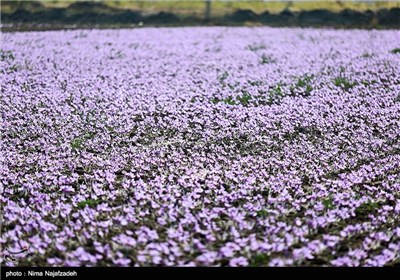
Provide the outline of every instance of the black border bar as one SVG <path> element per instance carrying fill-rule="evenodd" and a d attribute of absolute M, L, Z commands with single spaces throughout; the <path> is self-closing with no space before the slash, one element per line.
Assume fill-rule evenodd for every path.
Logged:
<path fill-rule="evenodd" d="M 225 279 L 240 277 L 244 280 L 251 278 L 255 279 L 261 276 L 266 279 L 277 279 L 283 277 L 289 277 L 289 279 L 298 279 L 302 277 L 307 277 L 307 280 L 314 279 L 320 279 L 327 275 L 335 277 L 349 277 L 353 273 L 358 278 L 363 276 L 363 274 L 369 277 L 383 277 L 386 272 L 388 276 L 400 273 L 399 267 L 385 268 L 351 268 L 297 267 L 279 268 L 261 267 L 233 268 L 223 267 L 225 268 L 197 267 L 192 268 L 178 267 L 143 267 L 139 268 L 131 267 L 126 268 L 112 267 L 1 267 L 1 279 L 5 280 L 8 279 L 70 279 L 96 279 L 97 277 L 115 280 L 124 279 L 144 279 L 154 277 L 166 279 L 172 278 L 174 280 L 180 279 L 191 280 L 187 277 L 195 276 L 204 277 L 216 276 Z"/>

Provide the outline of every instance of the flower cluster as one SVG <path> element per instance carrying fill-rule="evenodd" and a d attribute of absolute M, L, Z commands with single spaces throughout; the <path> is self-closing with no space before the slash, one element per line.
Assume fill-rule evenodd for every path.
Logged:
<path fill-rule="evenodd" d="M 214 28 L 151 28 L 131 30 L 93 30 L 4 33 L 0 56 L 1 87 L 1 154 L 0 177 L 2 213 L 1 246 L 13 251 L 29 245 L 29 254 L 13 265 L 62 266 L 289 266 L 316 265 L 341 266 L 377 266 L 398 264 L 400 260 L 400 52 L 400 31 L 387 31 L 262 28 Z"/>

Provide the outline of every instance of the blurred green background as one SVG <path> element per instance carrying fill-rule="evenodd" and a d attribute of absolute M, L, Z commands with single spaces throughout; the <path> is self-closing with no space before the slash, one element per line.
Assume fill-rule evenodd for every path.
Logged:
<path fill-rule="evenodd" d="M 275 1 L 261 0 L 243 0 L 239 1 L 229 0 L 211 0 L 211 5 L 212 15 L 217 16 L 225 15 L 241 9 L 248 9 L 258 13 L 266 11 L 273 13 L 278 13 L 286 9 L 293 11 L 299 11 L 321 9 L 326 9 L 332 11 L 339 11 L 347 8 L 358 11 L 375 10 L 386 8 L 400 7 L 400 1 L 375 1 L 367 0 L 363 1 L 357 0 L 354 1 L 350 0 L 342 1 L 332 0 L 310 1 L 295 1 L 279 0 Z M 47 1 L 1 1 L 2 12 L 13 12 L 19 7 L 25 6 L 35 11 L 43 8 L 31 3 L 40 3 L 47 8 L 67 8 L 71 3 L 78 2 L 84 2 L 101 3 L 111 7 L 122 9 L 138 10 L 145 14 L 153 14 L 163 11 L 183 15 L 191 15 L 202 16 L 205 12 L 206 0 L 195 0 L 191 1 L 185 0 L 141 0 L 109 1 L 105 0 L 101 1 L 65 1 L 49 0 Z"/>
<path fill-rule="evenodd" d="M 243 0 L 239 1 L 227 0 L 146 0 L 104 1 L 59 1 L 55 0 L 41 1 L 17 1 L 1 1 L 2 30 L 15 29 L 22 26 L 34 29 L 38 26 L 61 27 L 72 24 L 82 27 L 93 25 L 97 27 L 121 27 L 139 25 L 172 25 L 176 26 L 189 25 L 261 25 L 284 26 L 319 26 L 377 28 L 381 27 L 400 28 L 400 0 L 379 1 L 367 0 L 347 0 L 343 1 L 333 0 L 308 1 L 268 0 Z"/>

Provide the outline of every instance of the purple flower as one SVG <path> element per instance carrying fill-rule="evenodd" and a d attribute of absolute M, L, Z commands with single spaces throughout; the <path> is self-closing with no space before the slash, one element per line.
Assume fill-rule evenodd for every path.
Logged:
<path fill-rule="evenodd" d="M 235 267 L 240 266 L 248 266 L 248 264 L 249 264 L 247 259 L 243 257 L 238 257 L 236 258 L 232 258 L 229 262 L 229 266 Z"/>
<path fill-rule="evenodd" d="M 329 30 L 323 29 L 194 27 L 184 28 L 15 32 L 2 34 L 6 43 L 0 51 L 0 64 L 2 91 L 0 97 L 1 127 L 0 201 L 2 205 L 3 229 L 0 241 L 2 248 L 17 251 L 29 246 L 29 256 L 22 264 L 61 266 L 245 266 L 249 265 L 272 266 L 322 265 L 331 266 L 380 266 L 393 264 L 399 257 L 400 229 L 400 193 L 398 148 L 400 125 L 400 59 L 392 50 L 400 46 L 399 30 Z"/>

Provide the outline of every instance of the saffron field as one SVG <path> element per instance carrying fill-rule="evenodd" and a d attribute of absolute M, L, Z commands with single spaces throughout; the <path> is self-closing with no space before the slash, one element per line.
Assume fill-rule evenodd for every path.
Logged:
<path fill-rule="evenodd" d="M 400 30 L 341 30 L 253 27 L 219 27 L 193 28 L 150 28 L 126 30 L 87 30 L 3 33 L 0 56 L 1 86 L 1 162 L 0 169 L 2 220 L 1 234 L 2 264 L 10 266 L 379 266 L 400 264 Z M 17 261 L 7 261 L 5 253 L 27 248 L 28 254 L 15 256 Z"/>

